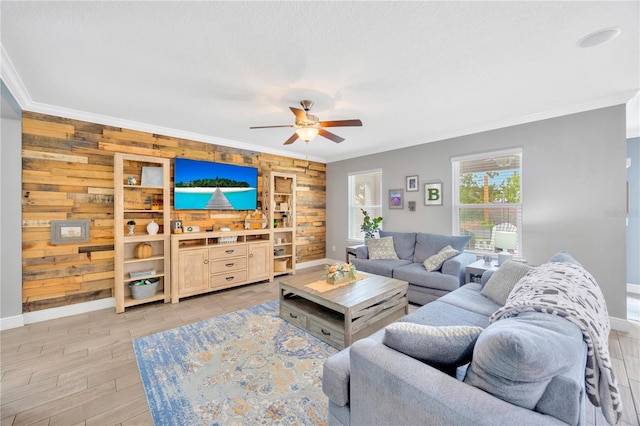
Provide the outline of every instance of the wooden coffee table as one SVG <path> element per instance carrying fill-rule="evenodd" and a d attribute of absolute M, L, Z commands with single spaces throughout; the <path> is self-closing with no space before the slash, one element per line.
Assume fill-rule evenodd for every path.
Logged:
<path fill-rule="evenodd" d="M 342 349 L 349 346 L 355 341 L 369 335 L 408 313 L 407 282 L 391 278 L 360 272 L 365 278 L 344 286 L 336 286 L 327 290 L 326 285 L 321 291 L 308 287 L 311 285 L 316 288 L 322 287 L 318 281 L 324 281 L 326 276 L 324 266 L 317 266 L 300 271 L 294 276 L 284 276 L 279 279 L 280 317 L 338 349 Z"/>

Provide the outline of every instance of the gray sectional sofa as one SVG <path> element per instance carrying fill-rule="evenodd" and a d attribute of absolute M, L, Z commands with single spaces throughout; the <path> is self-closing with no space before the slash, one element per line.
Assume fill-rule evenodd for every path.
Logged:
<path fill-rule="evenodd" d="M 420 307 L 405 317 L 329 358 L 324 365 L 323 389 L 329 400 L 329 425 L 583 425 L 585 421 L 585 367 L 588 349 L 581 330 L 576 324 L 562 317 L 541 312 L 526 312 L 490 323 L 490 316 L 502 307 L 509 295 L 509 307 L 513 300 L 513 282 L 532 275 L 525 269 L 514 267 L 515 262 L 508 262 L 496 272 L 493 280 L 503 287 L 488 284 L 493 272 L 485 272 L 480 283 L 469 283 L 432 302 Z M 561 262 L 576 262 L 565 253 L 552 257 L 549 265 L 554 266 Z M 470 343 L 469 349 L 461 351 L 454 345 Z"/>
<path fill-rule="evenodd" d="M 352 261 L 358 270 L 384 276 L 400 279 L 409 282 L 408 297 L 410 302 L 421 305 L 434 300 L 460 287 L 464 282 L 465 278 L 466 266 L 477 260 L 474 254 L 463 252 L 469 240 L 470 236 L 451 236 L 423 233 L 413 233 L 380 231 L 380 238 L 392 237 L 397 259 L 370 259 L 368 246 L 361 246 L 356 249 L 356 256 Z M 429 258 L 435 255 L 446 246 L 450 246 L 461 253 L 445 261 L 437 271 L 427 271 L 423 264 Z"/>

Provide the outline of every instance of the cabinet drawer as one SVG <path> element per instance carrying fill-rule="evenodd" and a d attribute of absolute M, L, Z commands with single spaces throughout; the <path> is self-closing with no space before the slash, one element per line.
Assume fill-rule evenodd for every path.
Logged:
<path fill-rule="evenodd" d="M 247 270 L 240 270 L 238 271 L 231 272 L 220 274 L 210 276 L 210 288 L 224 288 L 244 283 L 247 279 Z"/>
<path fill-rule="evenodd" d="M 345 348 L 344 333 L 337 330 L 335 328 L 329 327 L 313 318 L 308 318 L 308 325 L 307 329 L 309 333 L 331 345 L 337 348 Z"/>
<path fill-rule="evenodd" d="M 298 327 L 305 329 L 307 328 L 307 319 L 306 315 L 288 306 L 281 303 L 280 306 L 280 317 Z"/>
<path fill-rule="evenodd" d="M 213 274 L 224 272 L 246 269 L 247 265 L 247 261 L 246 257 L 238 257 L 240 258 L 235 258 L 215 260 L 210 260 L 210 272 Z"/>
<path fill-rule="evenodd" d="M 246 256 L 247 252 L 247 244 L 241 244 L 239 245 L 222 245 L 219 247 L 210 247 L 210 257 L 213 261 L 213 259 L 222 259 L 229 258 L 233 257 Z"/>

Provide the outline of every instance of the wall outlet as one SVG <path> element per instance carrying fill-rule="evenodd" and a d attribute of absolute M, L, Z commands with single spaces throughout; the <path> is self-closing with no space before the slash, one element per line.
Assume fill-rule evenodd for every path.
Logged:
<path fill-rule="evenodd" d="M 334 244 L 332 247 L 332 251 L 335 252 L 336 251 L 336 247 Z"/>

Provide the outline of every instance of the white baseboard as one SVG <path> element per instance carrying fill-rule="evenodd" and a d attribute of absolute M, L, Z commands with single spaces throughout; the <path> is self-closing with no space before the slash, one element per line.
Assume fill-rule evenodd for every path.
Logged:
<path fill-rule="evenodd" d="M 15 316 L 3 318 L 0 318 L 0 331 L 24 326 L 24 319 L 23 315 L 19 315 Z"/>
<path fill-rule="evenodd" d="M 640 284 L 637 284 L 627 283 L 627 293 L 640 294 Z"/>
<path fill-rule="evenodd" d="M 609 317 L 611 329 L 627 333 L 631 330 L 631 325 L 627 319 L 622 319 L 614 317 Z"/>
<path fill-rule="evenodd" d="M 296 270 L 301 269 L 307 268 L 320 265 L 325 265 L 329 263 L 333 263 L 334 262 L 330 260 L 325 258 L 323 259 L 315 260 L 306 262 L 298 263 L 296 263 Z"/>
<path fill-rule="evenodd" d="M 115 298 L 112 297 L 88 302 L 47 309 L 33 312 L 28 312 L 23 314 L 24 320 L 24 324 L 28 324 L 80 314 L 108 308 L 115 308 Z"/>

